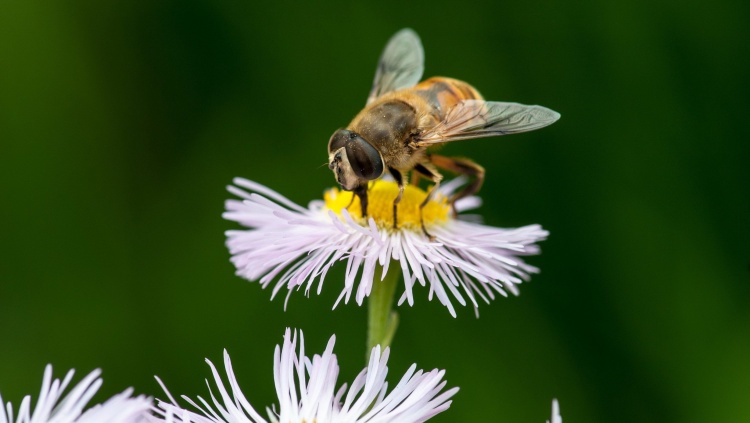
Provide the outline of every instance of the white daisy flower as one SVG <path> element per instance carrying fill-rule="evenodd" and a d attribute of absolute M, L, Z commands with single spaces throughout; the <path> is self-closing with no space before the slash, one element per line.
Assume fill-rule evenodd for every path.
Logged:
<path fill-rule="evenodd" d="M 208 359 L 219 397 L 210 389 L 210 401 L 199 396 L 195 402 L 186 396 L 181 397 L 199 412 L 190 411 L 180 406 L 159 380 L 170 402 L 158 400 L 159 421 L 175 423 L 304 423 L 328 423 L 423 422 L 448 408 L 451 403 L 450 399 L 459 389 L 453 388 L 441 393 L 446 383 L 443 379 L 445 371 L 436 369 L 429 372 L 416 371 L 416 365 L 412 365 L 393 389 L 388 393 L 387 372 L 388 348 L 381 352 L 379 345 L 373 349 L 368 366 L 355 378 L 350 387 L 344 384 L 336 390 L 339 369 L 336 356 L 333 352 L 335 336 L 331 337 L 323 354 L 310 357 L 305 355 L 303 335 L 300 331 L 299 353 L 297 350 L 297 332 L 286 329 L 283 346 L 276 346 L 274 357 L 274 380 L 279 401 L 278 408 L 267 409 L 268 420 L 264 419 L 250 404 L 245 397 L 234 374 L 228 353 L 224 351 L 224 365 L 229 385 L 228 390 L 215 366 Z"/>
<path fill-rule="evenodd" d="M 62 381 L 58 379 L 52 380 L 52 366 L 48 365 L 45 369 L 42 386 L 36 406 L 32 409 L 30 396 L 24 397 L 19 408 L 15 419 L 12 405 L 8 402 L 0 412 L 0 423 L 99 423 L 103 422 L 114 423 L 146 423 L 152 403 L 151 399 L 144 396 L 132 397 L 132 389 L 130 388 L 114 396 L 105 402 L 94 406 L 83 412 L 84 408 L 98 390 L 102 383 L 100 376 L 101 371 L 97 369 L 90 373 L 63 397 L 63 393 L 71 381 L 75 370 L 70 370 Z M 0 395 L 0 409 L 3 403 Z"/>
<path fill-rule="evenodd" d="M 405 290 L 399 301 L 399 305 L 406 301 L 411 306 L 414 302 L 413 288 L 418 283 L 429 288 L 429 299 L 434 295 L 456 317 L 452 299 L 466 306 L 466 298 L 477 308 L 477 296 L 487 302 L 496 295 L 519 294 L 517 286 L 539 270 L 525 263 L 521 257 L 540 253 L 536 243 L 546 238 L 549 233 L 536 224 L 514 229 L 497 228 L 455 218 L 447 199 L 466 180 L 459 178 L 442 185 L 422 211 L 425 227 L 436 238 L 432 242 L 421 230 L 419 206 L 427 195 L 420 189 L 408 184 L 398 208 L 399 227 L 394 230 L 392 206 L 399 189 L 394 181 L 378 180 L 371 184 L 369 191 L 368 220 L 362 221 L 358 198 L 351 193 L 332 188 L 326 192 L 323 201 L 312 201 L 307 208 L 297 205 L 271 189 L 246 179 L 236 178 L 228 190 L 242 200 L 229 199 L 226 203 L 225 219 L 235 221 L 250 229 L 226 231 L 227 245 L 238 275 L 251 281 L 258 280 L 264 289 L 275 280 L 272 297 L 285 287 L 291 292 L 304 287 L 306 296 L 317 283 L 316 291 L 320 294 L 327 271 L 338 261 L 347 263 L 343 289 L 334 307 L 342 300 L 347 303 L 354 292 L 358 305 L 371 294 L 377 266 L 382 266 L 383 279 L 391 262 L 396 262 L 403 274 Z M 477 197 L 468 197 L 454 204 L 458 212 L 478 207 L 482 201 Z"/>

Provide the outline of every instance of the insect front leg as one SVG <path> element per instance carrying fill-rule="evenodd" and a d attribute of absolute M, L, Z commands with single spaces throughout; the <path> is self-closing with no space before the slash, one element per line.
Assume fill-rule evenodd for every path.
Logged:
<path fill-rule="evenodd" d="M 353 194 L 357 196 L 360 200 L 362 218 L 365 219 L 367 218 L 368 194 L 368 188 L 367 183 L 360 185 L 353 189 Z M 353 197 L 352 200 L 353 202 Z"/>
<path fill-rule="evenodd" d="M 399 189 L 399 193 L 394 200 L 393 205 L 393 228 L 396 229 L 398 228 L 397 205 L 399 204 L 402 198 L 404 190 L 403 177 L 401 173 L 397 170 L 389 167 L 388 169 L 391 174 L 394 178 L 397 184 Z"/>
<path fill-rule="evenodd" d="M 472 181 L 460 191 L 453 195 L 449 200 L 455 215 L 455 202 L 460 199 L 471 195 L 479 191 L 485 179 L 485 171 L 482 166 L 466 158 L 453 158 L 437 155 L 430 155 L 429 158 L 431 163 L 438 167 L 454 173 L 473 177 Z"/>
<path fill-rule="evenodd" d="M 420 205 L 420 224 L 423 232 L 429 239 L 434 241 L 435 237 L 428 232 L 425 227 L 422 213 L 423 209 L 429 202 L 438 188 L 443 177 L 434 167 L 428 163 L 419 164 L 414 167 L 415 173 L 428 179 L 434 183 L 427 193 L 426 197 Z"/>

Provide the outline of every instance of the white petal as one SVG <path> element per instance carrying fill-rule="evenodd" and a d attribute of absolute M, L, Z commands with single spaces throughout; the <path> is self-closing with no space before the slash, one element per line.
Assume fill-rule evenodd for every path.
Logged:
<path fill-rule="evenodd" d="M 559 405 L 557 399 L 553 399 L 552 404 L 552 411 L 551 420 L 548 420 L 547 423 L 564 423 L 560 414 Z"/>

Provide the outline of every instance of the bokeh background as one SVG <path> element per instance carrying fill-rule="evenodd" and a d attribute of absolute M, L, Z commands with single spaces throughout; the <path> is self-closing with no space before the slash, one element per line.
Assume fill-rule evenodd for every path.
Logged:
<path fill-rule="evenodd" d="M 163 397 L 152 375 L 160 375 L 175 394 L 206 394 L 204 357 L 220 362 L 222 349 L 228 348 L 246 394 L 259 410 L 274 403 L 271 356 L 286 327 L 303 328 L 309 351 L 320 352 L 334 332 L 344 380 L 351 380 L 364 364 L 365 310 L 351 303 L 330 311 L 340 287 L 341 268 L 327 279 L 322 296 L 293 295 L 285 312 L 282 297 L 270 302 L 270 292 L 234 276 L 222 233 L 235 226 L 221 219 L 226 185 L 237 175 L 258 181 L 305 205 L 335 183 L 325 165 L 327 138 L 363 107 L 380 52 L 391 34 L 408 25 L 421 35 L 426 52 L 426 75 L 445 75 L 470 81 L 489 99 L 545 105 L 562 113 L 560 122 L 534 133 L 450 145 L 442 153 L 474 157 L 488 169 L 481 212 L 487 223 L 501 227 L 541 223 L 552 233 L 540 256 L 528 260 L 543 270 L 515 297 L 481 305 L 479 320 L 470 308 L 460 308 L 457 320 L 420 290 L 413 308 L 403 307 L 390 365 L 392 380 L 414 362 L 425 368 L 445 368 L 449 385 L 461 387 L 450 410 L 432 421 L 491 421 L 540 423 L 549 418 L 550 399 L 559 398 L 566 422 L 750 422 L 750 150 L 748 146 L 750 3 L 723 0 L 696 8 L 684 2 L 441 2 L 366 1 L 345 4 L 198 0 L 107 2 L 3 1 L 0 14 L 0 394 L 17 406 L 24 394 L 38 395 L 44 364 L 53 362 L 58 377 L 71 367 L 83 374 L 99 366 L 105 379 L 98 401 L 133 385 L 136 392 Z"/>

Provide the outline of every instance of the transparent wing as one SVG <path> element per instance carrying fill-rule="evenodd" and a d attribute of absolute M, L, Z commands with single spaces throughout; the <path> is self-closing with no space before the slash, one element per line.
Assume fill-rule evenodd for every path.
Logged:
<path fill-rule="evenodd" d="M 435 126 L 420 135 L 417 144 L 423 146 L 452 141 L 510 134 L 531 131 L 550 125 L 560 118 L 560 114 L 542 106 L 513 103 L 476 100 L 465 100 L 448 111 L 444 120 Z"/>
<path fill-rule="evenodd" d="M 371 90 L 367 101 L 367 105 L 378 97 L 388 92 L 412 86 L 419 82 L 424 70 L 424 52 L 419 36 L 412 30 L 407 28 L 399 31 L 388 42 L 380 58 Z"/>

